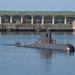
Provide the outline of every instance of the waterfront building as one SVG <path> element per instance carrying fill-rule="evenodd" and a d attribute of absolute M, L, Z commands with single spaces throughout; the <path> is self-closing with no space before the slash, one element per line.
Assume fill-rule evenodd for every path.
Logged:
<path fill-rule="evenodd" d="M 21 29 L 70 29 L 74 30 L 75 28 L 75 12 L 73 11 L 0 11 L 0 25 L 8 25 L 6 26 L 11 25 L 9 26 L 15 25 L 19 25 L 20 26 L 19 29 L 22 27 L 24 27 Z M 16 27 L 11 27 L 13 28 L 14 28 Z M 10 28 L 10 27 L 6 27 L 9 28 Z"/>

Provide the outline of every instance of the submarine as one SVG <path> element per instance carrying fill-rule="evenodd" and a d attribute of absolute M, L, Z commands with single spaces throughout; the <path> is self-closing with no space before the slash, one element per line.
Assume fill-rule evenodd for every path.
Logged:
<path fill-rule="evenodd" d="M 60 50 L 67 51 L 74 52 L 75 49 L 73 45 L 69 44 L 60 44 L 56 43 L 56 40 L 52 39 L 52 35 L 51 32 L 41 32 L 40 37 L 40 39 L 37 39 L 39 40 L 31 43 L 24 43 L 23 47 L 36 48 L 43 49 L 56 50 Z M 21 46 L 20 42 L 16 42 L 16 44 L 15 45 L 19 47 Z"/>

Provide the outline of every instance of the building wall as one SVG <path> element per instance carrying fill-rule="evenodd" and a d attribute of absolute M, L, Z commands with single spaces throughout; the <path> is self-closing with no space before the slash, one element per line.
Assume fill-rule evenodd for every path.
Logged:
<path fill-rule="evenodd" d="M 60 24 L 64 25 L 68 24 L 72 24 L 72 23 L 75 19 L 75 12 L 67 11 L 58 11 L 60 12 L 56 11 L 55 12 L 53 11 L 54 12 L 50 11 L 52 12 L 48 11 L 0 11 L 0 24 L 6 23 L 10 23 L 10 24 L 14 23 L 19 24 L 33 24 L 40 25 L 38 24 L 43 25 L 48 24 L 46 25 L 54 24 L 52 25 L 56 24 Z M 30 19 L 31 18 L 24 19 L 25 16 L 29 16 L 32 18 Z M 48 18 L 45 19 L 46 16 L 50 16 L 51 18 L 52 19 Z M 15 18 L 12 17 L 16 16 L 15 17 Z"/>

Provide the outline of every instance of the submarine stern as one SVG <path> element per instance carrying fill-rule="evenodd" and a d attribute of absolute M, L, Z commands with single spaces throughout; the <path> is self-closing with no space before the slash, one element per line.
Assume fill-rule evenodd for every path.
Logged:
<path fill-rule="evenodd" d="M 70 44 L 65 45 L 67 46 L 67 50 L 71 52 L 74 52 L 75 50 L 74 46 Z"/>

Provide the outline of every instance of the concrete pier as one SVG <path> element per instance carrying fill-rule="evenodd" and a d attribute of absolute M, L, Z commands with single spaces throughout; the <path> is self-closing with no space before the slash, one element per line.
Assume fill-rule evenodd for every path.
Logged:
<path fill-rule="evenodd" d="M 0 26 L 0 31 L 2 31 L 6 32 L 7 30 L 7 32 L 10 31 L 11 32 L 16 31 L 14 32 L 19 31 L 33 31 L 37 32 L 39 29 L 39 32 L 44 31 L 45 31 L 49 30 L 54 32 L 59 31 L 64 32 L 62 31 L 67 32 L 71 32 L 75 31 L 75 28 L 73 28 L 73 25 L 31 25 L 33 24 L 29 25 L 24 25 L 26 24 L 22 25 L 24 24 L 20 25 L 11 24 L 7 25 L 3 24 L 1 25 Z"/>

